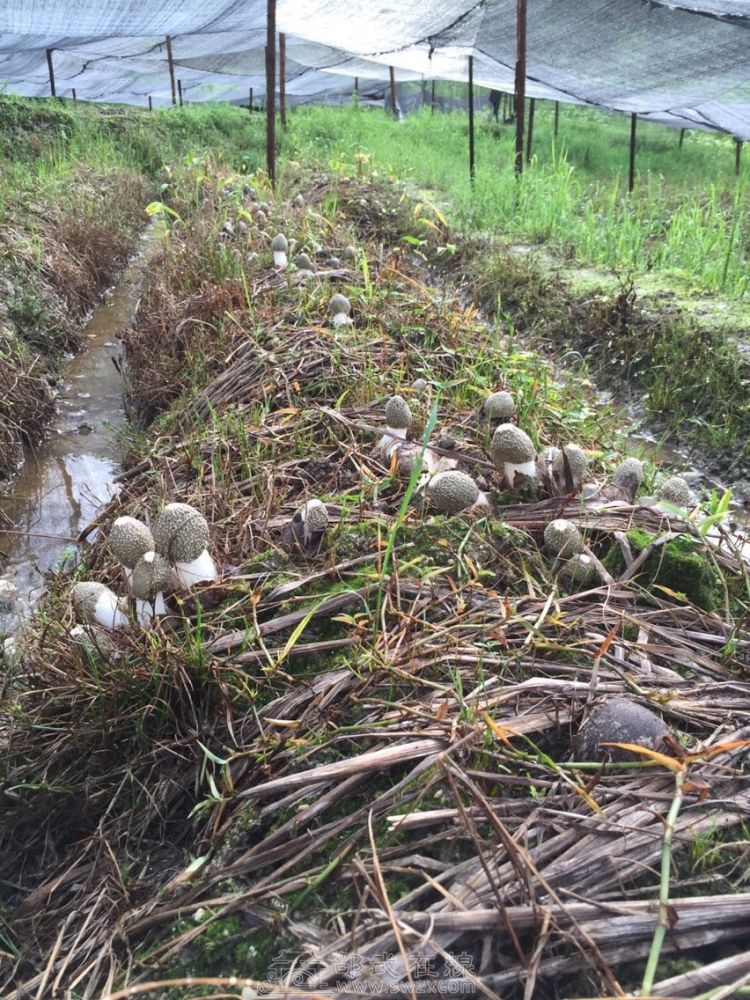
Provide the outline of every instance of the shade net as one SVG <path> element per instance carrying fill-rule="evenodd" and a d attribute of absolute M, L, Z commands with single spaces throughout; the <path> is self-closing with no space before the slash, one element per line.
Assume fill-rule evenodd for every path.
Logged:
<path fill-rule="evenodd" d="M 540 0 L 527 0 L 527 95 L 636 114 L 665 124 L 714 130 L 750 140 L 750 0 Z M 51 49 L 58 94 L 67 95 L 74 86 L 80 99 L 144 104 L 149 95 L 156 104 L 171 102 L 165 35 L 171 35 L 176 75 L 190 101 L 246 99 L 251 86 L 256 101 L 265 95 L 265 0 L 5 0 L 0 7 L 0 81 L 7 91 L 46 97 L 50 91 L 46 50 Z M 400 81 L 424 78 L 467 81 L 470 55 L 476 84 L 508 92 L 513 91 L 516 54 L 516 0 L 414 0 L 406 5 L 377 0 L 355 6 L 343 0 L 278 0 L 277 27 L 287 34 L 286 92 L 290 103 L 347 99 L 358 76 L 361 92 L 382 92 L 392 65 Z"/>

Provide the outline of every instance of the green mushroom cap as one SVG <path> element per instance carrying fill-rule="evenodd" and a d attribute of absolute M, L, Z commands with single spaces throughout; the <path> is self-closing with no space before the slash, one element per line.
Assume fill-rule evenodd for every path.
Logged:
<path fill-rule="evenodd" d="M 385 415 L 387 426 L 396 429 L 408 429 L 412 423 L 412 413 L 406 401 L 400 395 L 396 395 L 389 398 L 386 403 L 385 410 Z"/>
<path fill-rule="evenodd" d="M 116 519 L 109 534 L 108 543 L 111 551 L 117 560 L 127 568 L 132 569 L 144 553 L 154 549 L 154 539 L 150 530 L 144 523 L 135 518 L 128 516 L 123 516 Z"/>
<path fill-rule="evenodd" d="M 283 234 L 278 234 L 271 240 L 271 250 L 274 252 L 282 252 L 286 253 L 288 249 L 288 242 L 286 238 Z"/>
<path fill-rule="evenodd" d="M 474 505 L 479 497 L 479 487 L 469 475 L 457 470 L 450 470 L 438 474 L 429 481 L 426 490 L 426 496 L 429 506 L 438 513 L 447 514 L 455 514 Z"/>
<path fill-rule="evenodd" d="M 490 454 L 495 465 L 500 469 L 507 463 L 521 464 L 533 461 L 535 454 L 533 443 L 526 433 L 516 426 L 509 423 L 503 423 L 494 432 L 490 446 Z"/>
<path fill-rule="evenodd" d="M 515 412 L 515 406 L 513 398 L 507 391 L 501 391 L 492 394 L 485 399 L 482 409 L 483 414 L 485 418 L 493 422 L 508 422 Z"/>
<path fill-rule="evenodd" d="M 131 583 L 131 589 L 134 596 L 142 600 L 147 600 L 152 598 L 159 592 L 167 588 L 170 582 L 170 565 L 164 558 L 153 550 L 144 554 L 138 561 L 134 568 Z"/>
<path fill-rule="evenodd" d="M 333 315 L 335 315 L 343 313 L 347 315 L 351 314 L 351 304 L 348 298 L 340 293 L 336 293 L 330 300 L 330 310 Z"/>
<path fill-rule="evenodd" d="M 190 505 L 182 503 L 171 503 L 166 506 L 157 519 L 154 530 L 155 551 L 173 563 L 178 562 L 189 562 L 198 557 L 209 544 L 209 528 L 206 520 L 200 512 Z"/>
<path fill-rule="evenodd" d="M 352 261 L 356 260 L 357 252 L 356 247 L 349 245 L 343 249 L 342 255 L 343 259 L 347 261 Z"/>
<path fill-rule="evenodd" d="M 685 507 L 690 506 L 693 501 L 692 493 L 688 484 L 684 478 L 678 475 L 670 477 L 664 481 L 659 489 L 658 494 L 659 499 L 676 506 Z"/>
<path fill-rule="evenodd" d="M 578 553 L 572 556 L 563 563 L 559 571 L 559 577 L 567 589 L 571 590 L 576 587 L 584 588 L 593 585 L 597 582 L 598 577 L 592 561 L 588 555 Z"/>
<path fill-rule="evenodd" d="M 329 523 L 328 511 L 324 503 L 316 498 L 308 501 L 301 509 L 302 518 L 305 526 L 305 535 L 307 536 L 326 531 L 328 527 Z"/>
<path fill-rule="evenodd" d="M 560 558 L 568 558 L 582 552 L 584 547 L 583 538 L 577 526 L 570 521 L 560 518 L 548 523 L 544 531 L 544 543 L 548 552 Z"/>
<path fill-rule="evenodd" d="M 295 258 L 294 262 L 295 266 L 301 270 L 313 270 L 313 263 L 310 257 L 307 253 L 301 253 Z"/>
<path fill-rule="evenodd" d="M 581 448 L 574 444 L 567 444 L 555 457 L 552 464 L 552 473 L 561 489 L 566 487 L 565 462 L 566 457 L 574 488 L 580 488 L 588 470 L 589 463 L 587 457 Z"/>
<path fill-rule="evenodd" d="M 93 621 L 96 605 L 100 598 L 108 589 L 105 585 L 99 582 L 87 581 L 76 583 L 71 591 L 71 596 L 73 605 L 77 612 L 87 621 Z"/>
<path fill-rule="evenodd" d="M 618 487 L 628 492 L 633 499 L 636 495 L 638 490 L 642 484 L 644 479 L 644 472 L 643 463 L 638 459 L 630 457 L 621 462 L 616 468 L 613 475 L 613 484 Z"/>

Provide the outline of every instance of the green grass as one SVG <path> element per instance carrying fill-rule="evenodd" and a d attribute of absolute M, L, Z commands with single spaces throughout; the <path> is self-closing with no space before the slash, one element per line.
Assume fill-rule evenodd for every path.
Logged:
<path fill-rule="evenodd" d="M 472 190 L 468 173 L 468 126 L 464 113 L 432 114 L 427 108 L 399 123 L 376 109 L 310 107 L 295 111 L 282 150 L 289 158 L 318 163 L 324 158 L 333 166 L 354 165 L 360 157 L 384 174 L 395 175 L 450 200 L 449 219 L 465 231 L 498 234 L 511 240 L 550 244 L 564 255 L 607 270 L 663 273 L 665 277 L 694 289 L 740 299 L 750 299 L 750 219 L 746 205 L 748 169 L 745 164 L 738 179 L 734 172 L 734 144 L 728 137 L 690 132 L 679 150 L 677 130 L 649 123 L 639 123 L 636 190 L 630 196 L 627 191 L 629 119 L 571 107 L 562 108 L 558 138 L 553 135 L 553 105 L 538 101 L 535 118 L 533 158 L 520 181 L 513 175 L 514 125 L 496 127 L 485 110 L 478 113 L 476 183 Z"/>

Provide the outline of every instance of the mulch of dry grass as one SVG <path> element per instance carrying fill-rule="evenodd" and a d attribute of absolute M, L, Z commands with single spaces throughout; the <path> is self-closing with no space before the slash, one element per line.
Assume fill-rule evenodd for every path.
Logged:
<path fill-rule="evenodd" d="M 207 514 L 224 576 L 218 583 L 170 600 L 170 613 L 153 629 L 116 634 L 117 660 L 90 640 L 73 641 L 64 581 L 59 581 L 4 698 L 0 872 L 7 909 L 2 919 L 3 995 L 109 997 L 118 986 L 170 979 L 195 996 L 180 970 L 197 971 L 224 996 L 240 996 L 226 975 L 264 979 L 271 959 L 288 948 L 297 955 L 289 992 L 416 993 L 436 987 L 486 996 L 619 995 L 639 983 L 656 927 L 666 816 L 679 793 L 685 800 L 671 827 L 672 874 L 664 957 L 729 949 L 722 968 L 660 976 L 652 995 L 697 997 L 711 972 L 727 983 L 744 976 L 749 898 L 741 877 L 750 800 L 746 775 L 750 652 L 736 600 L 746 582 L 745 568 L 729 551 L 711 551 L 727 582 L 728 616 L 639 586 L 632 554 L 622 571 L 581 592 L 565 592 L 539 546 L 544 525 L 555 516 L 575 519 L 599 560 L 635 525 L 656 537 L 695 530 L 690 524 L 636 504 L 501 495 L 472 397 L 507 381 L 524 405 L 528 428 L 549 444 L 566 440 L 565 392 L 503 366 L 502 347 L 448 286 L 435 291 L 418 261 L 393 248 L 388 234 L 409 231 L 413 207 L 385 187 L 324 180 L 307 185 L 305 210 L 278 203 L 272 221 L 324 256 L 354 240 L 365 248 L 368 266 L 325 268 L 306 286 L 269 270 L 265 240 L 251 225 L 247 238 L 222 242 L 217 234 L 228 212 L 250 203 L 238 181 L 229 194 L 207 180 L 195 221 L 186 209 L 142 298 L 138 326 L 128 337 L 130 376 L 138 407 L 154 424 L 147 445 L 121 477 L 122 492 L 88 530 L 87 574 L 123 586 L 100 533 L 122 512 L 147 518 L 164 498 L 192 502 Z M 496 503 L 492 518 L 429 518 L 375 454 L 384 397 L 420 375 L 440 390 L 437 437 L 451 435 L 461 468 L 483 478 Z M 582 767 L 571 760 L 571 738 L 595 701 L 615 694 L 657 709 L 681 737 L 664 764 Z M 325 548 L 311 555 L 286 551 L 281 538 L 297 507 L 312 496 L 325 498 L 331 523 Z M 323 319 L 334 286 L 353 298 L 355 326 L 335 335 Z M 240 920 L 212 978 L 203 944 L 232 917 Z M 238 958 L 237 939 L 264 942 L 263 959 Z M 580 428 L 590 449 L 605 450 L 594 419 Z M 433 399 L 412 395 L 418 426 L 426 424 Z M 334 186 L 339 215 L 324 219 Z"/>

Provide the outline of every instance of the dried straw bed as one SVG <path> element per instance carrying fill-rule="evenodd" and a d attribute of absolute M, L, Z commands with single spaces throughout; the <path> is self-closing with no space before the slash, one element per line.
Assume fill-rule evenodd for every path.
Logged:
<path fill-rule="evenodd" d="M 216 241 L 230 195 L 205 182 L 199 212 L 185 217 L 144 297 L 138 329 L 130 335 L 132 377 L 139 406 L 151 416 L 171 404 L 171 416 L 151 432 L 150 451 L 122 474 L 122 492 L 86 534 L 124 512 L 147 517 L 160 498 L 188 500 L 203 509 L 213 525 L 215 555 L 227 571 L 221 582 L 177 602 L 157 629 L 115 637 L 122 656 L 115 664 L 71 641 L 64 582 L 27 646 L 22 674 L 5 691 L 0 872 L 9 907 L 3 922 L 1 995 L 105 997 L 117 987 L 170 978 L 205 961 L 204 941 L 231 916 L 242 918 L 221 957 L 221 973 L 264 979 L 269 960 L 286 948 L 298 954 L 291 991 L 420 993 L 429 979 L 483 996 L 536 996 L 612 994 L 639 980 L 657 923 L 658 871 L 676 777 L 658 766 L 581 769 L 570 762 L 571 737 L 595 699 L 618 694 L 659 709 L 694 752 L 729 744 L 727 751 L 689 763 L 690 786 L 672 832 L 671 924 L 662 955 L 734 947 L 722 966 L 671 978 L 655 995 L 698 996 L 711 973 L 728 983 L 747 973 L 746 934 L 750 904 L 741 876 L 750 794 L 746 774 L 749 642 L 734 616 L 745 570 L 731 556 L 712 554 L 726 575 L 728 614 L 711 613 L 641 588 L 622 535 L 635 525 L 664 538 L 692 527 L 636 505 L 550 498 L 525 503 L 501 496 L 491 521 L 427 519 L 416 502 L 399 517 L 405 482 L 390 478 L 372 449 L 382 428 L 382 398 L 424 372 L 441 385 L 440 432 L 455 437 L 462 467 L 498 487 L 465 383 L 497 387 L 498 347 L 471 309 L 462 309 L 446 288 L 436 295 L 415 263 L 401 259 L 384 244 L 384 229 L 406 227 L 405 206 L 383 189 L 353 183 L 336 188 L 339 216 L 330 227 L 321 221 L 330 183 L 310 186 L 307 211 L 277 205 L 276 223 L 337 248 L 366 236 L 371 294 L 361 270 L 336 269 L 305 287 L 270 272 L 265 259 L 244 262 L 243 279 L 228 271 L 247 250 Z M 577 520 L 596 556 L 621 543 L 627 567 L 598 587 L 565 595 L 539 548 L 543 526 L 556 515 Z M 317 556 L 287 555 L 280 540 L 297 506 L 311 496 L 325 496 L 332 524 L 326 548 Z M 549 443 L 564 440 L 566 389 L 552 395 L 542 379 L 512 387 L 526 403 L 525 424 Z M 336 336 L 319 320 L 334 282 L 355 299 L 355 328 Z M 90 576 L 119 580 L 101 536 L 87 553 Z M 230 946 L 247 939 L 266 942 L 265 964 L 233 959 Z M 203 383 L 190 391 L 179 373 L 203 361 Z M 601 447 L 594 421 L 579 428 L 587 446 Z M 460 346 L 470 340 L 475 358 L 470 379 Z M 413 399 L 419 422 L 429 409 Z"/>

